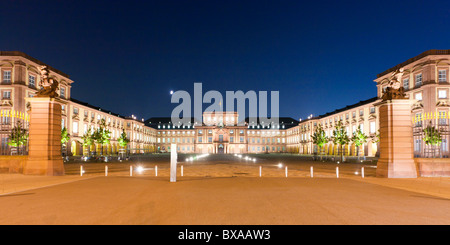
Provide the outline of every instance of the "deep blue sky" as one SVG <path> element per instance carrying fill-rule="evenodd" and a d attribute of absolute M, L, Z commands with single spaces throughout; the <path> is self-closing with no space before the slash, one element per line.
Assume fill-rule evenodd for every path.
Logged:
<path fill-rule="evenodd" d="M 218 1 L 168 1 L 70 1 L 2 1 L 0 19 L 0 50 L 15 50 L 22 51 L 68 74 L 75 82 L 72 88 L 72 97 L 126 116 L 133 114 L 141 118 L 168 116 L 176 105 L 170 103 L 169 90 L 182 90 L 193 91 L 193 82 L 203 82 L 203 91 L 218 90 L 224 94 L 228 90 L 280 91 L 280 116 L 305 118 L 310 114 L 319 115 L 376 96 L 375 78 L 377 74 L 429 49 L 450 49 L 450 1 L 261 1 L 230 0 Z"/>

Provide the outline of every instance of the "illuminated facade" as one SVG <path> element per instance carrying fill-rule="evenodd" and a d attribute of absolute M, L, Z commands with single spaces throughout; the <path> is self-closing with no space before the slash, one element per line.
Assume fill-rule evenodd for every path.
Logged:
<path fill-rule="evenodd" d="M 81 138 L 88 128 L 96 129 L 99 125 L 100 120 L 104 119 L 108 128 L 111 132 L 111 142 L 103 147 L 96 145 L 91 146 L 89 150 L 99 152 L 103 150 L 105 154 L 116 154 L 119 149 L 117 139 L 124 130 L 130 140 L 128 148 L 130 152 L 134 153 L 155 152 L 156 130 L 145 126 L 143 120 L 139 121 L 134 117 L 127 117 L 116 114 L 98 107 L 96 107 L 72 98 L 71 93 L 71 87 L 73 82 L 68 75 L 47 65 L 40 61 L 21 52 L 13 51 L 2 51 L 0 54 L 0 66 L 1 84 L 0 88 L 2 97 L 0 111 L 2 115 L 7 115 L 7 112 L 14 111 L 26 115 L 29 109 L 29 105 L 25 101 L 25 97 L 32 97 L 37 91 L 39 87 L 40 76 L 39 67 L 44 65 L 49 67 L 51 77 L 59 82 L 59 90 L 60 98 L 64 100 L 67 104 L 62 107 L 62 127 L 66 127 L 71 138 L 68 144 L 68 152 L 74 155 L 79 155 L 83 154 L 82 140 Z M 2 124 L 2 130 L 7 130 L 14 126 L 11 120 L 6 116 L 2 116 L 1 120 Z M 6 145 L 8 134 L 4 133 L 2 135 L 2 149 Z"/>
<path fill-rule="evenodd" d="M 157 135 L 157 146 L 158 150 L 163 152 L 170 151 L 171 144 L 177 144 L 178 152 L 189 153 L 205 153 L 218 154 L 223 153 L 227 154 L 246 153 L 268 153 L 287 152 L 286 145 L 286 129 L 299 125 L 297 121 L 291 118 L 278 118 L 278 123 L 266 125 L 247 118 L 244 125 L 241 126 L 237 124 L 239 116 L 237 112 L 225 112 L 217 115 L 213 112 L 203 112 L 203 125 L 196 125 L 193 119 L 190 125 L 181 125 L 173 124 L 170 118 L 151 118 L 145 122 L 149 125 L 158 130 Z"/>
<path fill-rule="evenodd" d="M 315 117 L 297 121 L 291 118 L 279 118 L 279 124 L 265 125 L 247 118 L 244 126 L 237 126 L 238 113 L 229 111 L 222 116 L 209 112 L 203 113 L 203 125 L 197 125 L 193 122 L 183 125 L 171 122 L 170 118 L 151 118 L 145 121 L 132 116 L 126 117 L 107 111 L 72 98 L 71 93 L 72 81 L 67 74 L 50 67 L 50 76 L 58 81 L 60 97 L 67 102 L 62 111 L 62 125 L 68 129 L 71 139 L 69 145 L 71 154 L 82 155 L 81 138 L 88 128 L 96 129 L 100 120 L 104 119 L 111 133 L 111 143 L 104 147 L 93 146 L 88 150 L 98 152 L 102 149 L 106 154 L 116 154 L 119 148 L 117 139 L 124 130 L 130 140 L 128 150 L 132 153 L 168 152 L 172 143 L 177 144 L 178 151 L 184 153 L 267 153 L 284 152 L 300 154 L 312 154 L 318 152 L 317 146 L 312 143 L 311 136 L 318 124 L 322 125 L 327 135 L 331 136 L 337 122 L 341 121 L 350 137 L 359 126 L 368 137 L 368 142 L 363 145 L 364 156 L 376 156 L 379 146 L 375 139 L 379 127 L 378 123 L 379 113 L 375 104 L 379 101 L 390 78 L 395 75 L 400 77 L 401 82 L 411 103 L 412 118 L 420 117 L 428 113 L 450 116 L 449 84 L 450 50 L 429 50 L 379 74 L 375 80 L 377 87 L 377 96 L 373 98 Z M 29 109 L 25 97 L 32 97 L 37 90 L 40 79 L 39 67 L 45 64 L 21 52 L 0 52 L 1 100 L 2 130 L 7 130 L 3 125 L 11 124 L 5 115 L 12 110 L 26 114 Z M 327 155 L 337 154 L 337 146 L 330 142 L 324 146 Z M 357 155 L 356 145 L 350 144 L 345 146 L 344 155 Z M 448 139 L 444 139 L 442 149 L 448 155 Z M 422 141 L 415 141 L 415 148 L 419 149 L 424 146 Z M 2 147 L 7 141 L 6 134 L 2 134 Z"/>

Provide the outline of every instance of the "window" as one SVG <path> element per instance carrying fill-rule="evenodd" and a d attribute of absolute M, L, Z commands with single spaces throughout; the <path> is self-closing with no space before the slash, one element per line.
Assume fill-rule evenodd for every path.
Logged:
<path fill-rule="evenodd" d="M 212 143 L 212 137 L 208 137 L 208 142 L 211 143 Z"/>
<path fill-rule="evenodd" d="M 417 74 L 415 78 L 415 86 L 417 87 L 422 85 L 423 84 L 422 79 L 422 74 Z"/>
<path fill-rule="evenodd" d="M 422 126 L 422 122 L 423 116 L 422 118 L 422 113 L 416 113 L 415 117 L 416 121 L 416 126 L 420 126 L 420 127 Z"/>
<path fill-rule="evenodd" d="M 447 90 L 443 89 L 442 90 L 438 90 L 438 97 L 439 99 L 443 99 L 447 98 Z"/>
<path fill-rule="evenodd" d="M 447 74 L 446 70 L 439 70 L 438 73 L 438 81 L 441 83 L 443 83 L 447 82 L 447 77 L 446 72 Z"/>
<path fill-rule="evenodd" d="M 66 98 L 65 93 L 65 87 L 61 87 L 60 90 L 60 97 L 65 99 Z"/>
<path fill-rule="evenodd" d="M 244 143 L 244 137 L 240 137 L 240 143 Z"/>
<path fill-rule="evenodd" d="M 72 132 L 76 134 L 78 133 L 78 122 L 73 122 L 72 128 Z"/>
<path fill-rule="evenodd" d="M 374 121 L 373 121 L 371 122 L 370 123 L 370 133 L 372 134 L 376 132 L 376 125 Z"/>
<path fill-rule="evenodd" d="M 441 125 L 445 125 L 447 124 L 446 122 L 445 111 L 439 111 L 439 117 L 438 115 L 439 121 L 437 122 Z"/>
<path fill-rule="evenodd" d="M 409 78 L 405 78 L 407 79 L 403 79 L 403 86 L 404 90 L 409 90 Z"/>
<path fill-rule="evenodd" d="M 352 117 L 355 118 L 356 116 L 356 112 L 354 112 L 356 111 L 352 112 Z"/>
<path fill-rule="evenodd" d="M 11 83 L 11 71 L 4 71 L 3 74 L 3 82 L 6 83 Z"/>
<path fill-rule="evenodd" d="M 74 107 L 73 112 L 73 113 L 77 115 L 78 113 L 78 108 Z"/>
<path fill-rule="evenodd" d="M 234 137 L 231 136 L 229 139 L 230 139 L 230 143 L 233 143 L 234 141 Z"/>
<path fill-rule="evenodd" d="M 3 99 L 11 99 L 11 91 L 3 91 Z"/>
<path fill-rule="evenodd" d="M 36 87 L 35 84 L 36 86 L 35 81 L 35 76 L 31 75 L 29 75 L 29 85 L 30 87 L 35 88 Z"/>
<path fill-rule="evenodd" d="M 363 116 L 364 115 L 364 111 L 362 110 L 360 110 L 360 116 Z"/>
<path fill-rule="evenodd" d="M 371 115 L 373 113 L 375 113 L 375 107 L 371 107 L 370 110 Z"/>
<path fill-rule="evenodd" d="M 415 99 L 419 101 L 422 101 L 422 93 L 420 92 L 421 93 L 416 93 L 415 95 Z"/>

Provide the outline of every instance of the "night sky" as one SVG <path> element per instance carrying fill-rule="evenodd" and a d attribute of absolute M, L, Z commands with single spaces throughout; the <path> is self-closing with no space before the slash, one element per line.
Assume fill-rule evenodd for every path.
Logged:
<path fill-rule="evenodd" d="M 378 74 L 429 49 L 450 49 L 450 1 L 248 1 L 243 0 L 205 1 L 170 0 L 156 1 L 10 1 L 2 0 L 0 7 L 0 51 L 21 51 L 69 75 L 74 82 L 71 97 L 126 116 L 133 114 L 140 118 L 169 116 L 177 104 L 171 104 L 169 90 L 185 90 L 192 93 L 194 82 L 203 82 L 203 91 L 217 90 L 225 95 L 225 91 L 280 91 L 280 116 L 298 118 L 305 118 L 312 113 L 316 116 L 376 96 L 376 88 L 374 80 Z"/>

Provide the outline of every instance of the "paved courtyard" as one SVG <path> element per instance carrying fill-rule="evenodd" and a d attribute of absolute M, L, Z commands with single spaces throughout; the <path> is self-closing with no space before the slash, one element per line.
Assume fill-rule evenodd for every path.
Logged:
<path fill-rule="evenodd" d="M 0 174 L 0 224 L 169 224 L 180 225 L 196 224 L 239 225 L 318 224 L 450 224 L 450 178 L 384 179 L 374 178 L 375 163 L 366 162 L 339 164 L 340 176 L 336 178 L 335 171 L 336 163 L 312 161 L 289 155 L 248 155 L 257 158 L 255 162 L 230 155 L 225 157 L 207 156 L 198 160 L 184 162 L 182 158 L 191 156 L 180 156 L 180 162 L 184 167 L 184 177 L 178 172 L 178 182 L 169 183 L 167 156 L 162 155 L 149 158 L 134 159 L 133 162 L 108 163 L 109 169 L 108 176 L 104 176 L 104 163 L 83 163 L 85 171 L 83 176 L 79 175 L 80 163 L 66 163 L 66 175 L 57 177 L 37 176 L 26 176 L 18 174 Z M 142 173 L 133 172 L 133 176 L 129 175 L 129 165 L 136 166 L 144 166 Z M 363 166 L 368 169 L 365 178 L 355 172 Z M 314 166 L 314 179 L 309 176 L 310 165 Z M 285 177 L 285 165 L 288 165 L 288 178 Z M 259 166 L 262 166 L 262 177 L 259 177 Z M 155 176 L 155 166 L 158 166 L 158 176 Z M 284 167 L 278 168 L 277 163 L 282 163 Z"/>

